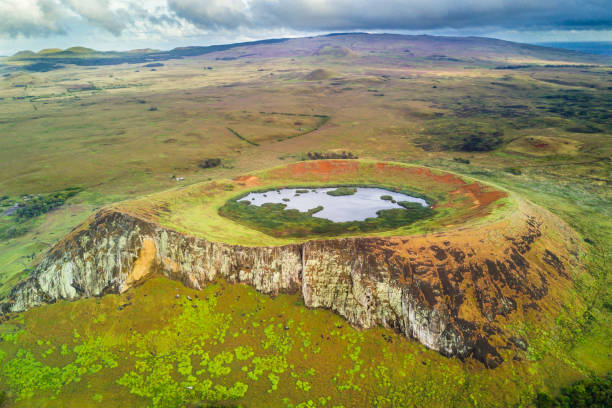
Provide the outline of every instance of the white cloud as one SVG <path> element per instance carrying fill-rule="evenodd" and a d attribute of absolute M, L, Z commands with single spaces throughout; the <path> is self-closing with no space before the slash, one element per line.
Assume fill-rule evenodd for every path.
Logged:
<path fill-rule="evenodd" d="M 115 35 L 119 35 L 130 21 L 130 13 L 124 8 L 120 7 L 115 9 L 111 9 L 109 0 L 62 0 L 62 4 L 77 15 L 93 25 L 104 29 Z M 126 2 L 126 7 L 130 2 Z"/>
<path fill-rule="evenodd" d="M 124 49 L 135 43 L 141 46 L 147 42 L 159 44 L 207 44 L 265 38 L 269 36 L 288 36 L 335 31 L 380 31 L 441 33 L 445 31 L 459 34 L 516 33 L 569 32 L 573 30 L 574 37 L 585 31 L 601 33 L 602 39 L 610 40 L 612 25 L 612 8 L 607 0 L 333 0 L 0 0 L 0 46 L 6 50 L 16 46 L 17 42 L 30 44 L 28 38 L 38 39 L 40 43 L 62 42 L 58 36 L 65 35 L 73 44 L 94 43 L 96 48 L 120 46 Z"/>
<path fill-rule="evenodd" d="M 612 10 L 608 0 L 439 0 L 240 0 L 168 0 L 168 7 L 181 17 L 204 29 L 234 29 L 238 27 L 261 27 L 272 28 L 281 27 L 307 31 L 312 30 L 398 29 L 410 30 L 416 29 L 464 28 L 495 25 L 502 27 L 527 27 L 547 29 L 553 26 L 564 26 L 576 28 L 590 28 L 594 26 L 612 27 Z"/>
<path fill-rule="evenodd" d="M 19 35 L 26 36 L 43 36 L 53 34 L 64 33 L 65 29 L 60 22 L 68 16 L 67 11 L 60 6 L 55 0 L 0 0 L 0 36 L 15 37 Z"/>

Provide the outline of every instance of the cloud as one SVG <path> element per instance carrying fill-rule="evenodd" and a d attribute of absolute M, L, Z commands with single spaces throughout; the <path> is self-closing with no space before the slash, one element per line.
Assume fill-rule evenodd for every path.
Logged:
<path fill-rule="evenodd" d="M 150 0 L 146 1 L 132 0 L 0 0 L 0 37 L 42 37 L 60 34 L 66 34 L 73 30 L 83 31 L 87 27 L 92 30 L 101 30 L 116 36 L 137 27 L 142 28 L 143 24 L 154 31 L 156 25 L 163 26 L 177 23 L 173 13 L 169 13 L 165 0 Z"/>
<path fill-rule="evenodd" d="M 111 7 L 109 0 L 62 0 L 62 4 L 68 9 L 94 26 L 102 28 L 115 35 L 119 35 L 131 21 L 129 12 L 125 7 L 114 10 Z M 125 6 L 129 6 L 128 2 Z"/>
<path fill-rule="evenodd" d="M 225 29 L 231 30 L 243 27 L 249 27 L 254 25 L 254 16 L 250 15 L 250 10 L 249 6 L 245 1 L 237 0 L 214 0 L 198 1 L 168 0 L 168 8 L 178 16 L 202 28 L 214 30 Z"/>
<path fill-rule="evenodd" d="M 119 37 L 174 36 L 229 34 L 236 36 L 277 31 L 304 33 L 333 31 L 378 30 L 406 30 L 419 31 L 453 29 L 458 30 L 500 29 L 541 31 L 554 29 L 577 30 L 609 30 L 612 26 L 612 8 L 606 0 L 345 0 L 71 0 L 0 0 L 0 37 L 43 37 L 74 32 L 101 32 Z"/>
<path fill-rule="evenodd" d="M 281 0 L 232 0 L 225 2 L 218 0 L 168 0 L 168 7 L 181 17 L 204 29 L 233 29 L 240 27 L 286 28 L 305 31 L 328 31 L 366 29 L 418 30 L 426 29 L 465 28 L 492 26 L 511 28 L 527 27 L 545 29 L 552 27 L 565 27 L 577 29 L 598 27 L 607 28 L 612 27 L 612 8 L 607 0 L 439 0 Z"/>
<path fill-rule="evenodd" d="M 42 36 L 65 33 L 65 29 L 59 22 L 67 17 L 66 11 L 56 2 L 52 0 L 0 0 L 0 35 L 4 34 L 5 36 L 14 37 L 21 35 L 25 37 Z"/>

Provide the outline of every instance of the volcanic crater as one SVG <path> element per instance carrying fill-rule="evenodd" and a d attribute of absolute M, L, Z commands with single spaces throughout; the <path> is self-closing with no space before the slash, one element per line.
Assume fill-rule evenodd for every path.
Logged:
<path fill-rule="evenodd" d="M 492 369 L 500 364 L 518 348 L 525 348 L 527 343 L 514 329 L 512 323 L 558 311 L 568 292 L 579 246 L 572 230 L 557 217 L 517 195 L 467 177 L 423 167 L 395 163 L 359 160 L 312 160 L 256 172 L 230 180 L 217 180 L 109 206 L 98 212 L 64 238 L 42 258 L 31 277 L 14 287 L 8 300 L 0 306 L 4 313 L 17 312 L 46 303 L 124 292 L 154 274 L 161 274 L 198 289 L 218 279 L 247 284 L 266 294 L 300 293 L 307 307 L 330 309 L 345 317 L 354 326 L 365 329 L 381 325 L 408 336 L 446 356 L 472 357 Z M 296 188 L 321 188 L 364 184 L 392 191 L 407 191 L 430 200 L 432 212 L 427 216 L 368 230 L 320 230 L 314 238 L 311 234 L 271 234 L 247 220 L 224 216 L 222 208 L 230 201 L 256 191 Z"/>

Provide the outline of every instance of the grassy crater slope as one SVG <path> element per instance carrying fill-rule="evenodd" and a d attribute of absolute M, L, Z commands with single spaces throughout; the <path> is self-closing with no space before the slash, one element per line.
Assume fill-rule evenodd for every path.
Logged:
<path fill-rule="evenodd" d="M 219 180 L 148 196 L 142 199 L 121 203 L 116 206 L 118 210 L 139 216 L 180 232 L 204 238 L 210 241 L 249 246 L 276 245 L 302 242 L 309 236 L 272 236 L 250 227 L 249 223 L 241 223 L 219 215 L 219 210 L 229 201 L 252 191 L 288 187 L 318 187 L 345 184 L 374 185 L 393 190 L 406 191 L 430 198 L 433 202 L 433 216 L 408 224 L 376 231 L 347 231 L 343 235 L 333 231 L 317 233 L 317 238 L 337 238 L 341 236 L 401 236 L 442 230 L 459 225 L 482 223 L 485 217 L 495 219 L 514 209 L 515 205 L 507 193 L 475 181 L 467 181 L 453 174 L 411 165 L 360 160 L 318 160 L 291 164 L 238 177 L 232 180 Z"/>

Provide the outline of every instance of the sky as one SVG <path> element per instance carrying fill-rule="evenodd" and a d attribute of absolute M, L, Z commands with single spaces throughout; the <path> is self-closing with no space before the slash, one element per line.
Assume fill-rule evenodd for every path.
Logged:
<path fill-rule="evenodd" d="M 612 41 L 612 0 L 323 0 L 0 0 L 0 55 L 9 55 L 24 49 L 36 51 L 46 48 L 65 48 L 78 45 L 103 50 L 122 50 L 146 48 L 169 49 L 180 46 L 221 44 L 270 38 L 293 37 L 352 31 L 442 35 L 475 35 L 528 43 L 587 41 Z"/>

